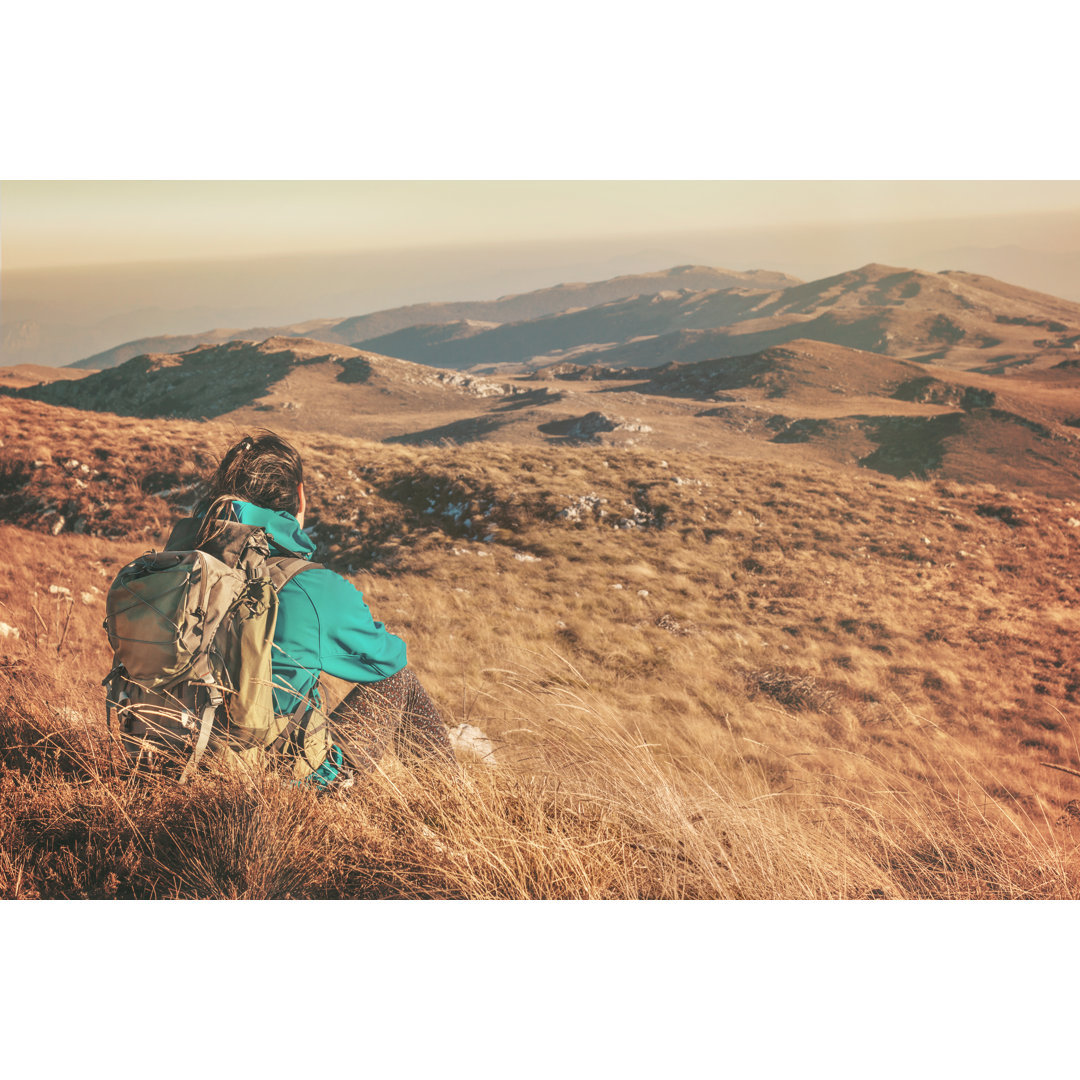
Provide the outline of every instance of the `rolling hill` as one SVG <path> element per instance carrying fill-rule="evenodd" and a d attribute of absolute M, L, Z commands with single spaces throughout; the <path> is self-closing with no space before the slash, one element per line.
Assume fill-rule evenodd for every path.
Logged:
<path fill-rule="evenodd" d="M 79 380 L 8 390 L 7 394 L 90 410 L 144 418 L 218 419 L 240 428 L 260 427 L 418 445 L 486 443 L 647 446 L 664 453 L 700 447 L 761 461 L 809 460 L 850 468 L 868 468 L 898 476 L 942 477 L 1068 495 L 1080 485 L 1080 370 L 1067 366 L 1007 379 L 904 360 L 803 338 L 743 356 L 639 369 L 604 370 L 567 364 L 526 376 L 484 378 L 315 340 L 278 337 L 255 344 L 243 341 L 200 346 L 185 353 L 144 356 Z"/>
<path fill-rule="evenodd" d="M 0 368 L 0 387 L 13 388 L 28 387 L 59 380 L 76 380 L 84 377 L 89 372 L 36 364 L 17 364 Z"/>
<path fill-rule="evenodd" d="M 950 368 L 993 374 L 1050 368 L 1080 354 L 1080 305 L 982 276 L 955 271 L 936 273 L 871 264 L 855 270 L 807 283 L 760 271 L 743 274 L 707 268 L 687 267 L 581 285 L 567 285 L 487 302 L 418 305 L 339 320 L 314 320 L 288 327 L 209 331 L 203 334 L 143 339 L 77 362 L 76 369 L 106 369 L 141 354 L 160 355 L 185 352 L 200 344 L 304 337 L 435 367 L 506 377 L 566 362 L 618 369 L 746 355 L 799 339 L 809 339 Z"/>
<path fill-rule="evenodd" d="M 499 327 L 447 341 L 403 333 L 377 339 L 381 351 L 430 365 L 475 370 L 525 370 L 568 360 L 581 365 L 596 363 L 615 368 L 741 355 L 804 338 L 955 368 L 1000 373 L 1024 366 L 1049 367 L 1080 351 L 1080 305 L 984 277 L 956 272 L 932 273 L 872 264 L 840 275 L 771 291 L 747 288 L 664 291 Z M 355 341 L 359 348 L 375 347 L 374 341 Z"/>
<path fill-rule="evenodd" d="M 212 344 L 232 340 L 260 341 L 273 336 L 310 337 L 336 344 L 351 344 L 363 339 L 375 339 L 413 327 L 433 327 L 451 324 L 520 322 L 578 308 L 585 308 L 632 296 L 649 295 L 675 287 L 694 290 L 739 287 L 775 289 L 797 283 L 799 279 L 777 272 L 758 270 L 743 272 L 699 266 L 681 266 L 658 272 L 622 276 L 594 283 L 566 283 L 528 293 L 508 295 L 491 301 L 470 301 L 416 304 L 343 319 L 323 318 L 280 327 L 257 327 L 245 330 L 216 329 L 197 334 L 139 338 L 73 363 L 70 367 L 97 370 L 109 368 L 141 354 L 182 352 L 201 344 Z"/>

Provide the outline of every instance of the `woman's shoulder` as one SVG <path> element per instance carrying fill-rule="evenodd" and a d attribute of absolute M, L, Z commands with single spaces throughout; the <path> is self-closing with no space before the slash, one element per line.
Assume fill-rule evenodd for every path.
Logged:
<path fill-rule="evenodd" d="M 322 603 L 363 603 L 363 594 L 354 584 L 338 572 L 320 564 L 314 565 L 292 577 L 285 587 L 286 589 L 295 584 L 317 606 Z"/>

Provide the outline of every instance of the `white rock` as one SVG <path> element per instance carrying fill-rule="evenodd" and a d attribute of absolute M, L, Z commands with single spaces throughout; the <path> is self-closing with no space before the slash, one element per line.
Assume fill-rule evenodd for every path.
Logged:
<path fill-rule="evenodd" d="M 0 622 L 0 637 L 5 638 L 12 638 L 19 639 L 21 635 L 19 630 L 15 627 L 3 622 Z"/>
<path fill-rule="evenodd" d="M 59 534 L 63 529 L 65 524 L 65 517 L 60 515 L 52 527 L 51 531 L 54 536 Z"/>
<path fill-rule="evenodd" d="M 638 591 L 637 595 L 641 597 L 645 597 L 649 596 L 649 591 L 642 589 Z"/>
<path fill-rule="evenodd" d="M 67 706 L 51 706 L 53 713 L 60 719 L 70 724 L 74 725 L 87 726 L 93 722 L 89 716 L 81 711 Z"/>
<path fill-rule="evenodd" d="M 55 596 L 62 597 L 71 597 L 71 591 L 69 588 L 54 584 L 49 586 L 49 593 Z"/>
<path fill-rule="evenodd" d="M 474 726 L 466 723 L 449 728 L 450 740 L 455 752 L 478 758 L 486 764 L 495 766 L 496 762 L 493 743 L 481 730 Z"/>

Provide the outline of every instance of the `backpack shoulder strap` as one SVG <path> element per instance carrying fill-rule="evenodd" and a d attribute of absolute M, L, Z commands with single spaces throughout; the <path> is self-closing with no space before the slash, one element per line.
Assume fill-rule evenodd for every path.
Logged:
<path fill-rule="evenodd" d="M 323 564 L 311 562 L 303 558 L 286 556 L 267 558 L 266 564 L 271 583 L 276 593 L 296 575 L 307 570 L 323 568 Z"/>

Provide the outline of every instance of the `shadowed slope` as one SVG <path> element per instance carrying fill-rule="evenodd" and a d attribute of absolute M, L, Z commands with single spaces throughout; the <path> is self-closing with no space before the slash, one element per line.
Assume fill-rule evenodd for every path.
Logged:
<path fill-rule="evenodd" d="M 1064 495 L 1077 484 L 1080 437 L 1080 373 L 1067 366 L 1037 379 L 1000 378 L 924 365 L 805 339 L 749 355 L 622 373 L 610 379 L 558 379 L 558 390 L 534 378 L 485 379 L 307 339 L 275 339 L 254 345 L 240 341 L 178 355 L 145 357 L 80 380 L 9 391 L 15 395 L 133 416 L 221 417 L 242 428 L 270 426 L 284 431 L 348 435 L 414 445 L 470 443 L 648 445 L 660 452 L 701 447 L 760 460 L 813 460 L 904 475 L 949 476 L 969 482 L 1007 477 L 1008 485 Z"/>
<path fill-rule="evenodd" d="M 124 343 L 68 366 L 79 368 L 106 369 L 142 354 L 183 352 L 197 345 L 232 340 L 261 341 L 268 337 L 313 337 L 336 344 L 351 344 L 359 340 L 379 338 L 413 327 L 476 322 L 494 324 L 530 320 L 574 308 L 588 307 L 635 295 L 653 293 L 673 288 L 706 289 L 739 287 L 782 288 L 799 280 L 786 274 L 761 270 L 743 272 L 700 266 L 683 266 L 657 272 L 622 276 L 598 282 L 562 284 L 522 294 L 508 295 L 489 301 L 469 301 L 416 304 L 347 318 L 321 318 L 279 327 L 259 327 L 243 330 L 210 330 L 197 334 L 143 338 Z M 401 353 L 402 358 L 415 359 L 412 355 Z"/>
<path fill-rule="evenodd" d="M 679 297 L 665 311 L 635 318 L 625 304 L 621 315 L 622 337 L 609 324 L 606 337 L 594 335 L 592 340 L 612 343 L 601 349 L 576 347 L 571 358 L 578 364 L 597 363 L 618 368 L 743 355 L 803 338 L 956 368 L 995 372 L 1031 364 L 1045 368 L 1070 357 L 1080 345 L 1080 305 L 981 276 L 952 272 L 936 274 L 872 264 L 854 271 L 768 293 L 745 294 L 738 303 L 733 294 L 725 301 L 707 294 Z"/>

